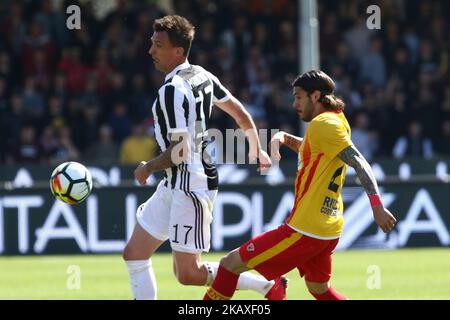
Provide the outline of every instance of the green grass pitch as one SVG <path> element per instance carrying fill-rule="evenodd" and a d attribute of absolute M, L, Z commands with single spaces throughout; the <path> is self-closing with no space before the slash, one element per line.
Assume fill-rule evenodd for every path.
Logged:
<path fill-rule="evenodd" d="M 450 249 L 406 249 L 390 251 L 352 251 L 334 253 L 332 282 L 335 288 L 351 299 L 450 299 Z M 78 255 L 74 256 L 39 256 L 17 257 L 0 257 L 0 299 L 131 299 L 127 270 L 120 255 Z M 178 284 L 172 272 L 172 262 L 171 255 L 166 253 L 157 253 L 152 259 L 158 283 L 158 299 L 189 300 L 201 299 L 205 291 L 205 287 L 189 287 Z M 288 299 L 313 299 L 306 291 L 304 282 L 295 270 L 289 273 Z M 237 291 L 233 299 L 263 299 L 260 294 L 248 291 Z M 203 260 L 218 261 L 224 253 L 210 253 L 204 255 Z M 80 270 L 79 288 L 73 287 L 77 282 L 73 270 Z"/>

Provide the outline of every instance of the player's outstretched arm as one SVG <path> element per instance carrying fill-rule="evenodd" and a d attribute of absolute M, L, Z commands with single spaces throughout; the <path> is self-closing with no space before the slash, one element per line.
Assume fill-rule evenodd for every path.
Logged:
<path fill-rule="evenodd" d="M 394 227 L 396 220 L 392 213 L 384 207 L 381 201 L 376 180 L 372 170 L 369 164 L 366 160 L 356 148 L 355 146 L 351 145 L 339 153 L 338 157 L 344 162 L 355 169 L 357 175 L 370 200 L 371 203 L 375 221 L 382 229 L 386 233 L 390 231 Z"/>
<path fill-rule="evenodd" d="M 298 153 L 300 148 L 303 141 L 303 138 L 295 136 L 283 131 L 278 131 L 272 138 L 269 145 L 270 149 L 270 153 L 274 156 L 277 161 L 281 160 L 281 156 L 279 152 L 279 149 L 281 145 L 285 145 L 295 152 Z"/>

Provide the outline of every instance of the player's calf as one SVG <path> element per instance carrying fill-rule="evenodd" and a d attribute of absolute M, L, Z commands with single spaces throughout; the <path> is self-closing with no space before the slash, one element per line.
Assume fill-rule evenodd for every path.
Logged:
<path fill-rule="evenodd" d="M 242 273 L 248 270 L 247 266 L 246 265 L 242 260 L 240 256 L 239 249 L 239 248 L 230 252 L 220 260 L 220 265 L 224 268 L 233 273 L 238 274 Z"/>
<path fill-rule="evenodd" d="M 207 277 L 207 271 L 203 265 L 179 265 L 174 269 L 175 275 L 179 283 L 185 285 L 192 285 L 201 286 L 205 285 Z"/>

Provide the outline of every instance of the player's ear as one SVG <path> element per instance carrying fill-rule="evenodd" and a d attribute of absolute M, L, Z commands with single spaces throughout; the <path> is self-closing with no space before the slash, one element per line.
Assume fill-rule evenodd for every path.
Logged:
<path fill-rule="evenodd" d="M 319 101 L 321 94 L 319 90 L 316 90 L 311 94 L 311 98 L 312 102 L 316 102 Z"/>
<path fill-rule="evenodd" d="M 180 47 L 176 47 L 176 51 L 175 51 L 177 56 L 183 56 L 184 54 L 184 48 Z"/>

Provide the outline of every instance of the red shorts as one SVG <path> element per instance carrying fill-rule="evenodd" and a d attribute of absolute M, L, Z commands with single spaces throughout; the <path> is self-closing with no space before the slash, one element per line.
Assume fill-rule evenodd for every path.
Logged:
<path fill-rule="evenodd" d="M 317 282 L 321 283 L 328 282 L 331 276 L 332 264 L 332 255 L 339 239 L 327 240 L 321 240 L 304 235 L 290 228 L 286 223 L 275 229 L 264 233 L 243 244 L 239 250 L 241 259 L 245 262 L 248 267 L 257 271 L 269 280 L 275 279 L 295 268 L 299 270 L 301 277 L 305 276 L 305 280 L 312 282 Z"/>

